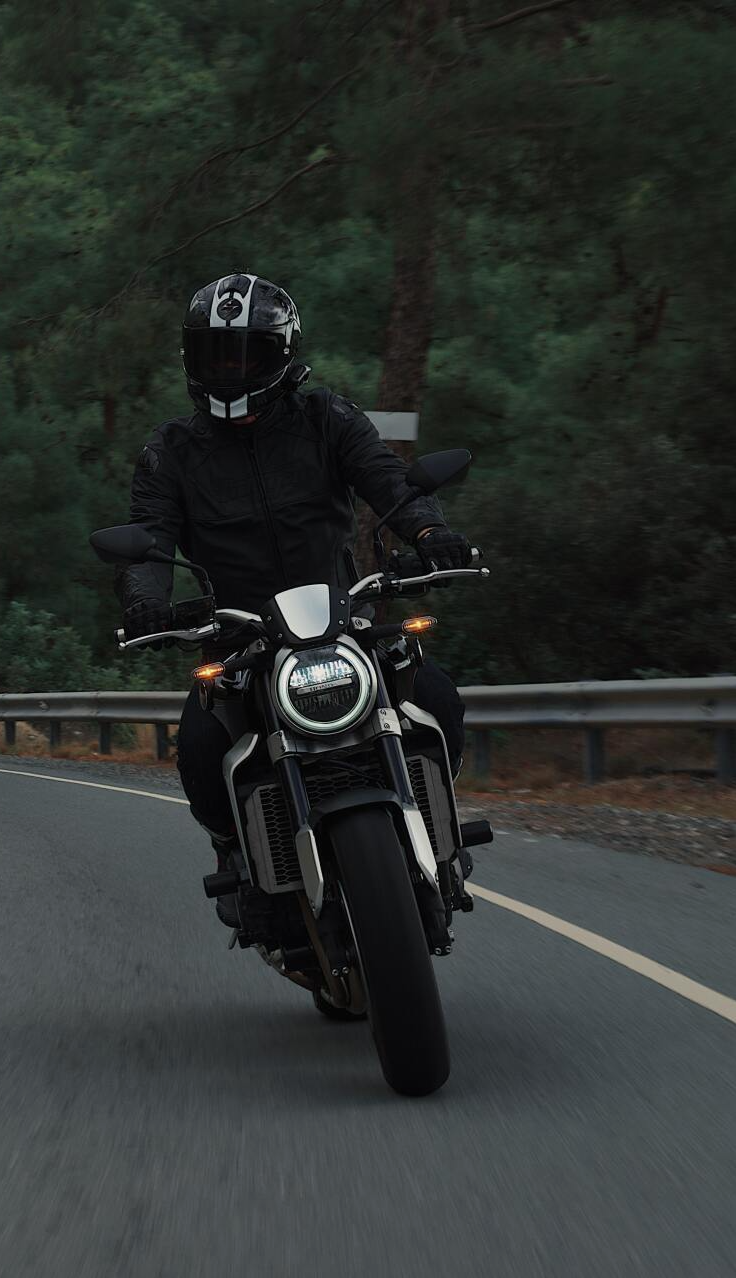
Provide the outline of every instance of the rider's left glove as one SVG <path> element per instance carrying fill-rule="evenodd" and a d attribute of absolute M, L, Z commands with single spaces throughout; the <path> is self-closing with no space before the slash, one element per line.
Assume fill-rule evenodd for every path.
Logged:
<path fill-rule="evenodd" d="M 123 615 L 123 626 L 128 640 L 150 634 L 159 633 L 172 627 L 172 611 L 169 603 L 157 598 L 148 598 L 139 601 L 127 608 Z M 161 649 L 162 641 L 158 640 L 151 643 L 150 648 Z M 174 644 L 173 640 L 163 640 L 163 646 L 170 647 Z"/>
<path fill-rule="evenodd" d="M 465 536 L 455 532 L 444 526 L 438 526 L 421 533 L 416 542 L 417 552 L 427 571 L 448 570 L 468 567 L 471 562 L 471 544 Z"/>

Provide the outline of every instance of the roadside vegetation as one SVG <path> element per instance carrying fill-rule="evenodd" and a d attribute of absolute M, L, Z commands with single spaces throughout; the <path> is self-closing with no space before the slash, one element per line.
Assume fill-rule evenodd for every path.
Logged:
<path fill-rule="evenodd" d="M 736 208 L 733 100 L 736 24 L 731 6 L 693 1 L 562 0 L 515 9 L 497 0 L 368 3 L 364 0 L 296 0 L 288 5 L 222 0 L 84 0 L 53 10 L 39 0 L 9 0 L 0 9 L 0 153 L 3 191 L 0 385 L 0 690 L 184 686 L 190 659 L 174 651 L 117 662 L 109 634 L 119 618 L 109 576 L 86 546 L 91 528 L 125 521 L 131 467 L 153 425 L 189 410 L 178 354 L 180 313 L 195 287 L 229 269 L 248 267 L 285 284 L 300 304 L 313 384 L 329 384 L 367 408 L 419 409 L 421 451 L 467 443 L 476 455 L 472 478 L 446 502 L 449 517 L 483 546 L 494 577 L 486 591 L 453 589 L 435 600 L 442 622 L 433 650 L 461 683 L 714 674 L 734 669 L 736 506 L 733 242 Z"/>

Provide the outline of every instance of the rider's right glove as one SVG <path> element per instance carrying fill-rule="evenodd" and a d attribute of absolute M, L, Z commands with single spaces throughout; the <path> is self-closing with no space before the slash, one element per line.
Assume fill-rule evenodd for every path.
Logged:
<path fill-rule="evenodd" d="M 417 552 L 427 571 L 452 570 L 468 567 L 471 562 L 471 544 L 463 534 L 456 533 L 445 526 L 437 526 L 421 532 L 415 542 Z"/>
<path fill-rule="evenodd" d="M 128 640 L 150 634 L 159 633 L 172 627 L 172 610 L 170 604 L 159 598 L 152 597 L 138 601 L 126 609 L 123 615 L 123 627 Z M 175 642 L 171 640 L 160 640 L 150 643 L 152 648 L 159 649 L 163 646 L 170 647 Z"/>

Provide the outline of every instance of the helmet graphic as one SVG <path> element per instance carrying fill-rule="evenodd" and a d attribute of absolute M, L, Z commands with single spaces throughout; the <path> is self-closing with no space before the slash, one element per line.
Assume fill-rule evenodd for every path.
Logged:
<path fill-rule="evenodd" d="M 290 388 L 288 373 L 294 362 L 301 336 L 300 320 L 295 303 L 282 288 L 260 277 L 245 273 L 234 273 L 212 282 L 195 293 L 184 316 L 182 353 L 189 394 L 199 409 L 221 419 L 230 420 L 259 412 Z"/>

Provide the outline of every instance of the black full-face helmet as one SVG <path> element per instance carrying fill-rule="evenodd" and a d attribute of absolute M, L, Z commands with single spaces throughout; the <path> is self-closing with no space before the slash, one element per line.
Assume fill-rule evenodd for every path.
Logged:
<path fill-rule="evenodd" d="M 221 419 L 230 420 L 259 413 L 292 386 L 289 376 L 299 346 L 301 330 L 296 304 L 282 288 L 258 276 L 242 272 L 228 275 L 210 283 L 195 293 L 184 318 L 182 353 L 189 394 L 199 409 Z"/>

